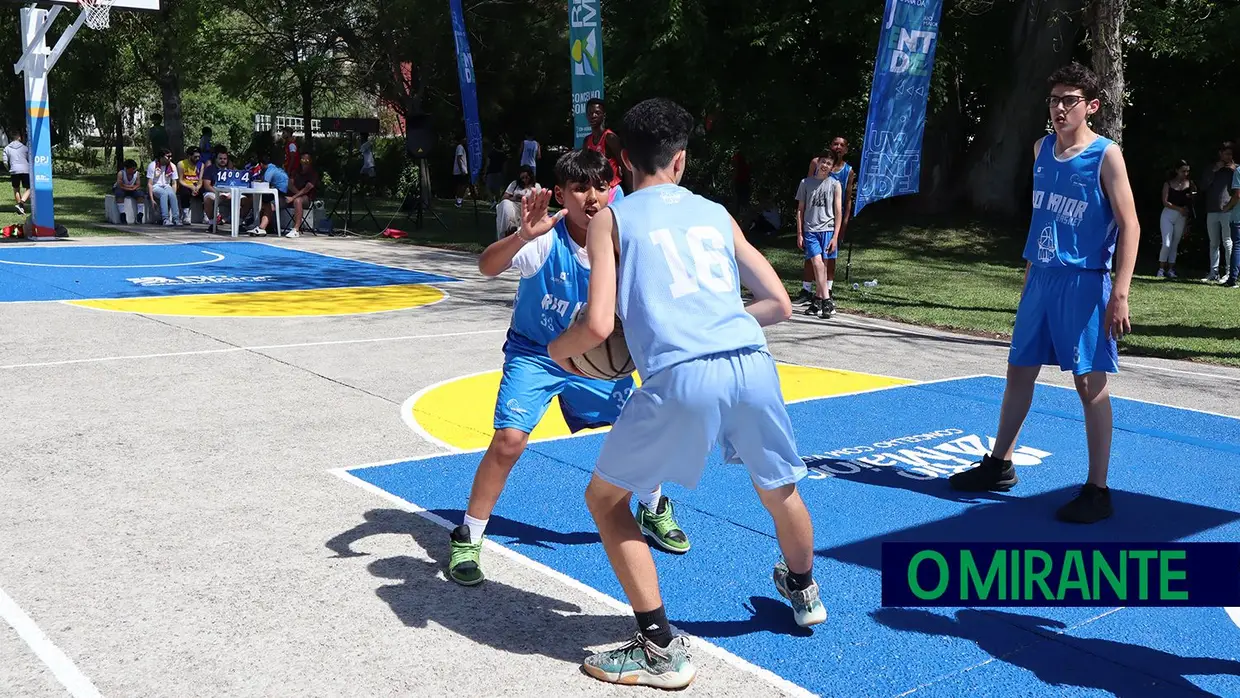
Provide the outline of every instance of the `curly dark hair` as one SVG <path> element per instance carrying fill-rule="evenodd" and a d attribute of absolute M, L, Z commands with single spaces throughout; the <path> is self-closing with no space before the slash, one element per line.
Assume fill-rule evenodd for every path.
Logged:
<path fill-rule="evenodd" d="M 1073 62 L 1054 71 L 1048 78 L 1047 83 L 1048 88 L 1052 88 L 1056 85 L 1063 85 L 1068 87 L 1080 89 L 1088 101 L 1097 99 L 1100 93 L 1100 82 L 1098 77 L 1092 70 L 1077 62 Z"/>

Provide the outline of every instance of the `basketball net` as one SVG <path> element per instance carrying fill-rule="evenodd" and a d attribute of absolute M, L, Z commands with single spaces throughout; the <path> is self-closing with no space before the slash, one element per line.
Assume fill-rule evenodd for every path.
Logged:
<path fill-rule="evenodd" d="M 85 22 L 86 25 L 96 30 L 107 29 L 110 25 L 110 10 L 113 0 L 78 0 L 78 4 L 87 12 Z"/>

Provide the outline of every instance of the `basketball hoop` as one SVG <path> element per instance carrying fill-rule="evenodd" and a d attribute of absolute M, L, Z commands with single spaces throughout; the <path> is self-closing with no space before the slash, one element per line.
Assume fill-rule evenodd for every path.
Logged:
<path fill-rule="evenodd" d="M 95 30 L 107 29 L 110 25 L 110 10 L 113 0 L 78 0 L 78 3 L 86 13 L 85 24 Z"/>

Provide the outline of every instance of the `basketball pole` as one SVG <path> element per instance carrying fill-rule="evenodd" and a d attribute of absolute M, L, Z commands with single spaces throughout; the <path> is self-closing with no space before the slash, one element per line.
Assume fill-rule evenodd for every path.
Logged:
<path fill-rule="evenodd" d="M 46 41 L 47 32 L 63 7 L 57 6 L 50 10 L 24 7 L 21 11 L 21 37 L 22 55 L 13 67 L 15 74 L 24 74 L 27 122 L 27 144 L 32 154 L 30 186 L 32 192 L 30 200 L 33 234 L 28 237 L 33 240 L 56 240 L 56 228 L 53 211 L 51 128 L 49 105 L 48 74 L 87 18 L 90 9 L 83 8 L 75 22 L 64 31 L 50 50 Z"/>

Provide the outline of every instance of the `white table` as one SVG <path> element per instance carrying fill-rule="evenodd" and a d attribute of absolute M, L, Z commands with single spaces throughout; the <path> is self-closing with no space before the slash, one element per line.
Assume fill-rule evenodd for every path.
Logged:
<path fill-rule="evenodd" d="M 281 232 L 279 190 L 273 187 L 266 188 L 242 187 L 227 187 L 230 195 L 231 213 L 231 237 L 239 237 L 241 197 L 247 195 L 253 196 L 253 211 L 256 218 L 260 217 L 262 197 L 269 195 L 273 198 L 273 210 L 275 218 L 276 235 L 279 236 Z"/>

